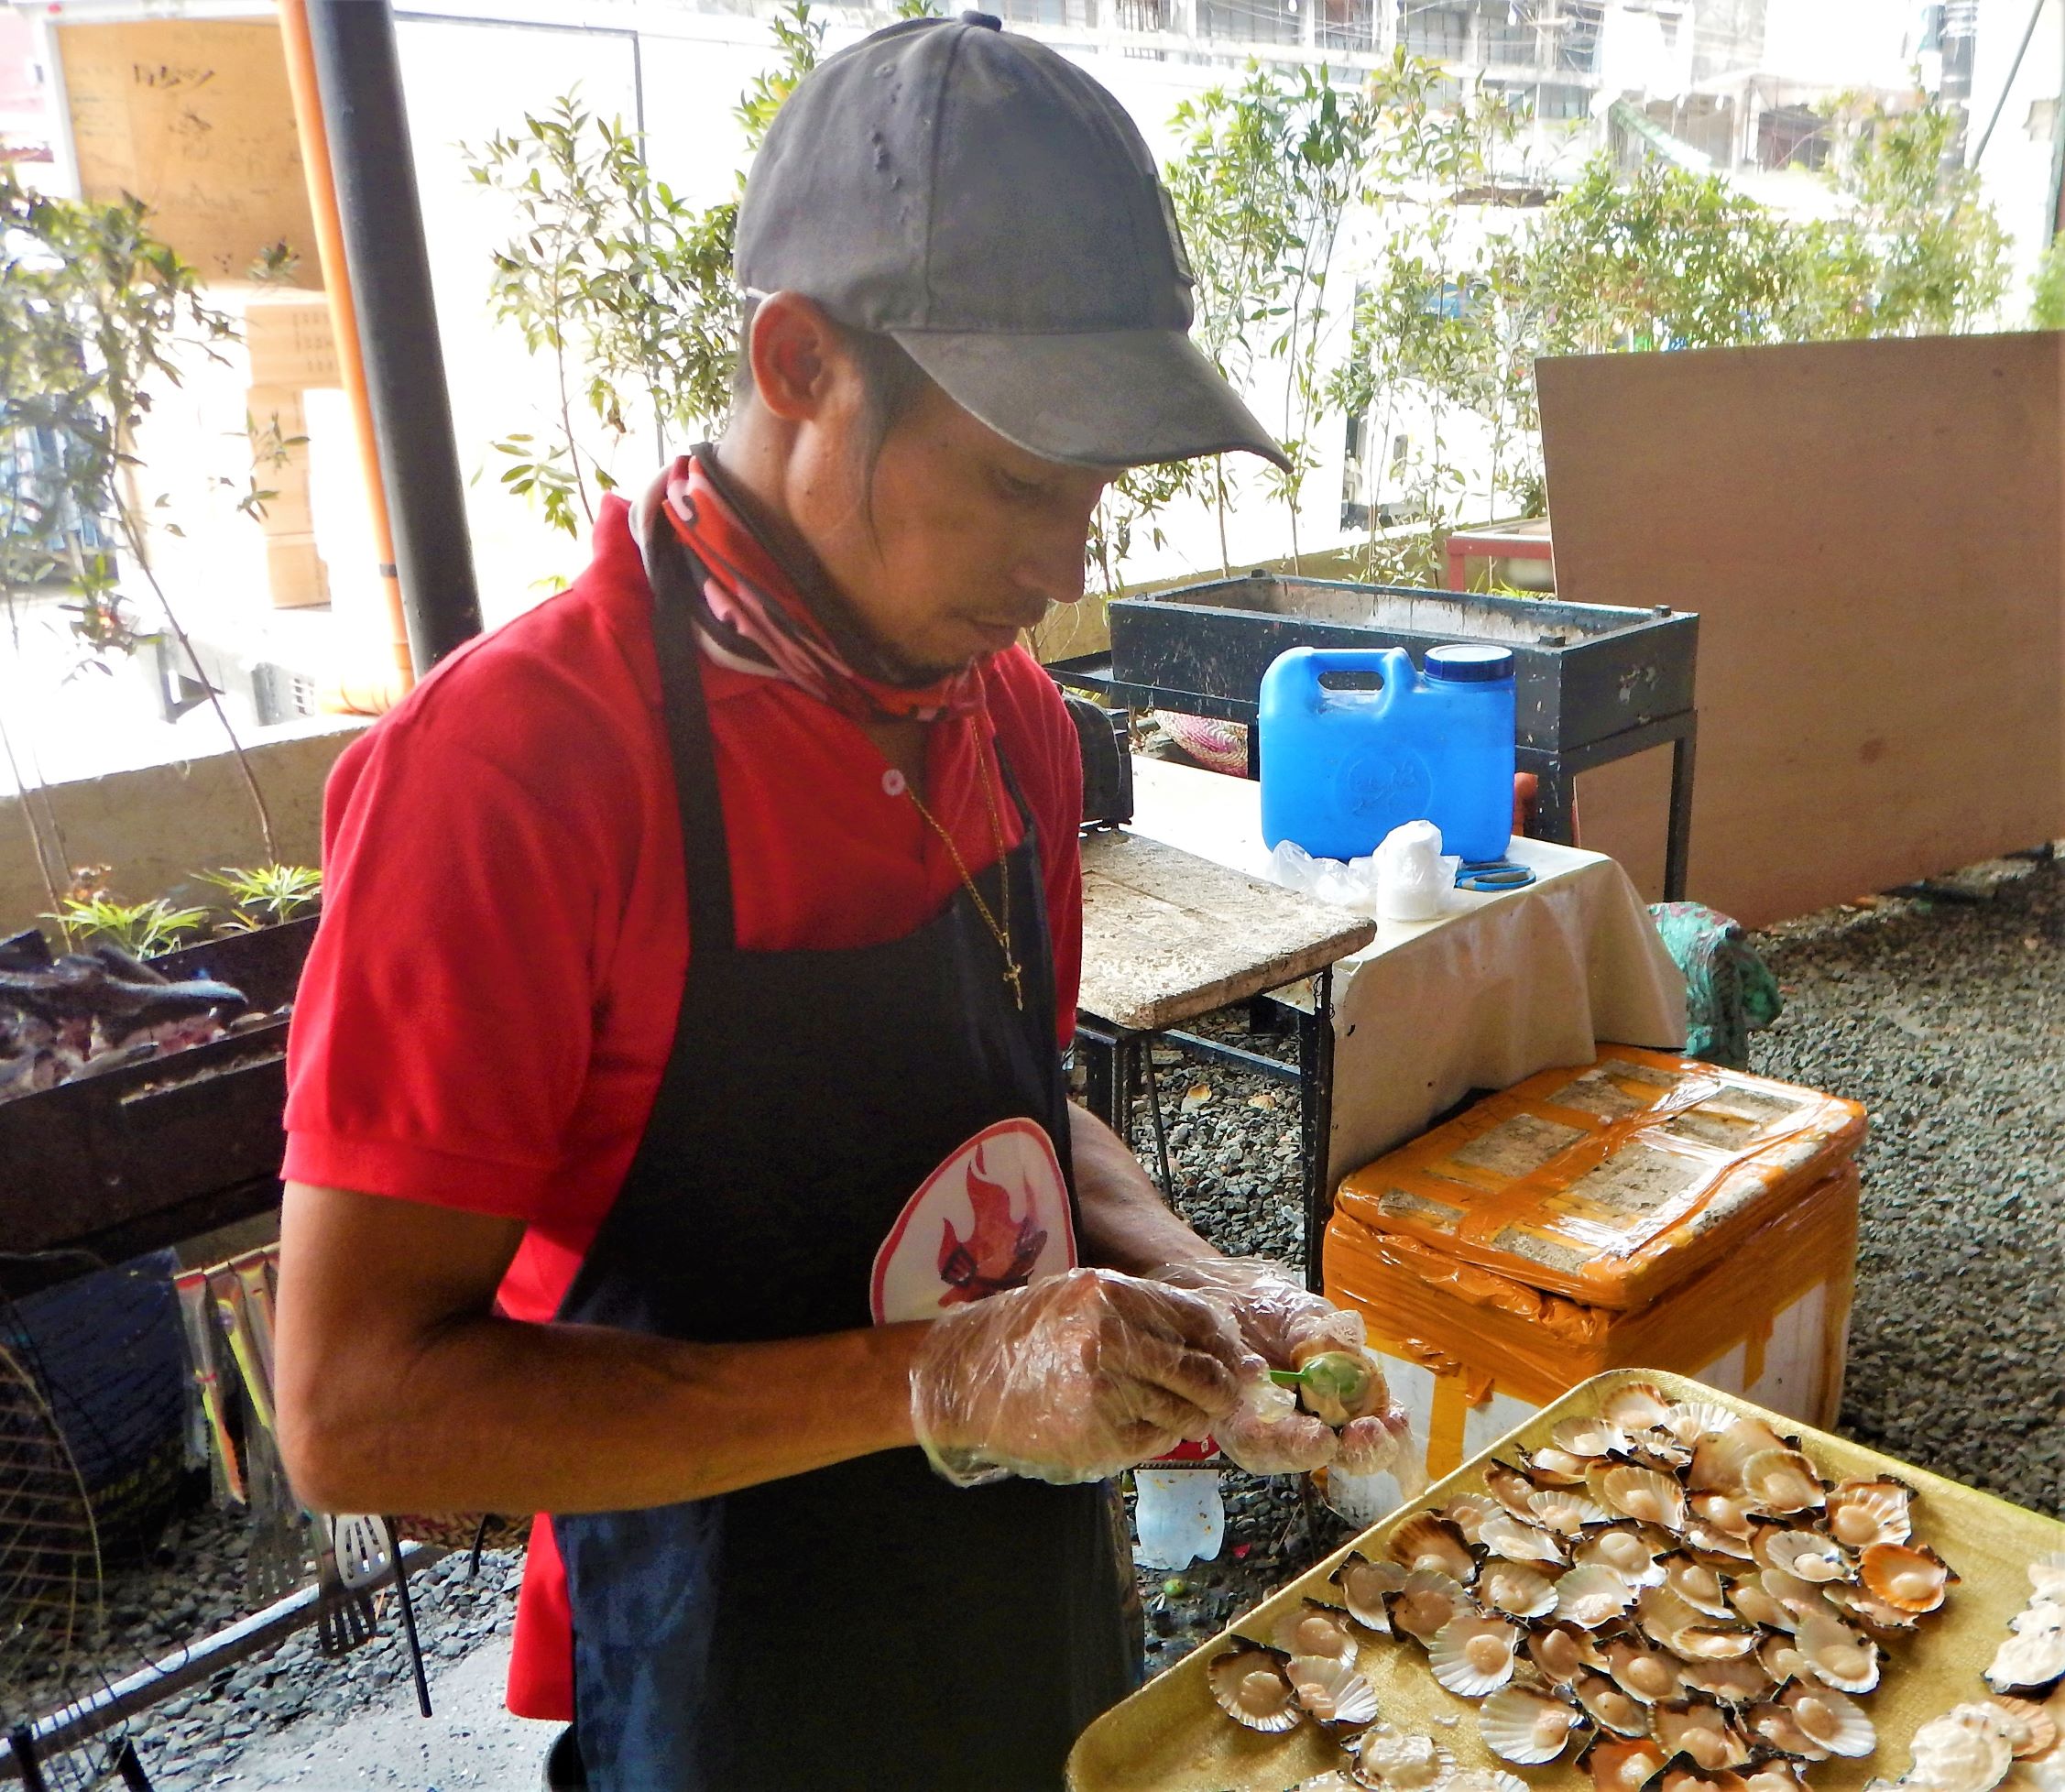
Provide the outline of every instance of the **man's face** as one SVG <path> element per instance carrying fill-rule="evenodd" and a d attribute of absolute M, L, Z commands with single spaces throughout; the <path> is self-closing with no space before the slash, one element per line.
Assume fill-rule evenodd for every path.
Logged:
<path fill-rule="evenodd" d="M 976 658 L 1003 649 L 1041 619 L 1051 603 L 1072 603 L 1081 597 L 1087 534 L 1097 503 L 1117 469 L 1085 469 L 1040 459 L 1011 444 L 928 382 L 890 430 L 870 470 L 864 405 L 835 403 L 814 432 L 806 477 L 792 489 L 792 519 L 862 628 L 904 677 L 917 683 L 961 668 Z"/>

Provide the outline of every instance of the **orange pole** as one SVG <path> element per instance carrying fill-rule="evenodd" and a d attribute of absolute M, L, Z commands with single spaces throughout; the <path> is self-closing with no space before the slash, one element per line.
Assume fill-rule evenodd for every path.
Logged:
<path fill-rule="evenodd" d="M 305 0 L 276 0 L 322 271 L 344 385 L 353 411 L 390 629 L 395 678 L 391 690 L 380 680 L 337 694 L 336 707 L 376 714 L 414 687 L 415 675 L 396 565 L 392 534 L 362 354 L 356 309 L 347 265 Z"/>

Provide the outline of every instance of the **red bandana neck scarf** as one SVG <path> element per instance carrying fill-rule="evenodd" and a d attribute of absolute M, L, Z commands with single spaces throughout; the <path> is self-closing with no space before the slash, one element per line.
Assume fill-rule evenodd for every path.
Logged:
<path fill-rule="evenodd" d="M 782 678 L 842 712 L 861 720 L 931 720 L 979 708 L 982 687 L 973 665 L 923 686 L 903 686 L 859 672 L 824 620 L 803 600 L 795 583 L 728 500 L 699 452 L 672 461 L 639 505 L 634 527 L 660 505 L 690 561 L 698 628 L 712 657 L 745 671 Z"/>

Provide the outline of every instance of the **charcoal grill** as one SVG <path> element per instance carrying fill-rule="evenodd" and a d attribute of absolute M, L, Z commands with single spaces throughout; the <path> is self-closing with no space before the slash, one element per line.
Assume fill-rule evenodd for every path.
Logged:
<path fill-rule="evenodd" d="M 94 1261 L 114 1262 L 266 1210 L 278 1203 L 288 1022 L 281 1019 L 173 1054 L 0 1102 L 0 1234 L 10 1260 L 5 1284 L 12 1295 L 77 1273 Z M 291 1001 L 317 922 L 310 917 L 180 949 L 150 961 L 171 978 L 208 976 L 235 986 L 262 1011 Z"/>
<path fill-rule="evenodd" d="M 1293 647 L 1362 650 L 1404 647 L 1418 665 L 1427 649 L 1443 642 L 1489 642 L 1511 648 L 1516 660 L 1517 764 L 1540 780 L 1534 826 L 1542 838 L 1573 844 L 1575 778 L 1583 771 L 1667 743 L 1674 753 L 1664 885 L 1667 901 L 1682 899 L 1688 852 L 1697 723 L 1694 693 L 1698 617 L 1663 607 L 1646 610 L 1416 588 L 1310 580 L 1260 573 L 1116 600 L 1109 605 L 1110 652 L 1060 662 L 1049 669 L 1060 682 L 1131 708 L 1157 708 L 1249 725 L 1249 773 L 1258 776 L 1263 743 L 1256 723 L 1261 679 L 1276 656 Z"/>

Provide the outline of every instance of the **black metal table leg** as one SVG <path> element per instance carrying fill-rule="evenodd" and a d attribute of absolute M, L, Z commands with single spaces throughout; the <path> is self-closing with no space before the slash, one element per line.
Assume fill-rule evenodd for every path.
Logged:
<path fill-rule="evenodd" d="M 1312 1012 L 1300 1012 L 1298 1028 L 1302 1133 L 1305 1156 L 1304 1218 L 1305 1271 L 1308 1287 L 1317 1293 L 1322 1289 L 1324 1238 L 1331 1209 L 1329 1164 L 1333 1087 L 1334 1024 L 1331 1005 L 1331 967 L 1314 977 Z"/>
<path fill-rule="evenodd" d="M 1688 865 L 1693 802 L 1697 727 L 1697 713 L 1688 717 L 1684 732 L 1674 740 L 1669 818 L 1667 831 L 1664 892 L 1666 901 L 1677 901 L 1685 899 Z"/>
<path fill-rule="evenodd" d="M 1575 772 L 1561 761 L 1551 759 L 1536 770 L 1538 784 L 1531 816 L 1532 836 L 1557 844 L 1575 845 Z"/>

